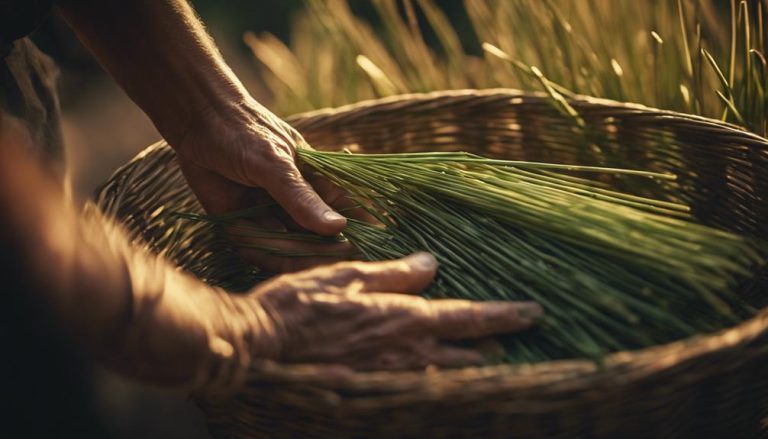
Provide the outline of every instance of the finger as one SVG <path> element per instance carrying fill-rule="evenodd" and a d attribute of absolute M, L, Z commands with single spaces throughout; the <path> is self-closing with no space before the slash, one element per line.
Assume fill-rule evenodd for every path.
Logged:
<path fill-rule="evenodd" d="M 377 224 L 380 222 L 364 208 L 361 206 L 359 201 L 351 197 L 349 193 L 319 173 L 309 170 L 302 170 L 302 174 L 326 203 L 338 211 L 343 213 L 347 218 L 351 218 L 372 224 Z"/>
<path fill-rule="evenodd" d="M 263 180 L 262 185 L 276 201 L 300 226 L 310 231 L 327 236 L 341 232 L 346 225 L 346 218 L 333 210 L 315 191 L 309 183 L 305 180 L 292 160 L 288 157 L 272 162 L 267 171 L 268 175 Z"/>
<path fill-rule="evenodd" d="M 275 273 L 289 273 L 324 265 L 352 259 L 359 258 L 360 254 L 358 250 L 348 242 L 330 243 L 309 243 L 300 241 L 260 238 L 247 238 L 243 239 L 235 238 L 240 255 L 245 261 L 255 265 L 261 269 Z"/>
<path fill-rule="evenodd" d="M 333 286 L 342 288 L 354 284 L 357 292 L 373 292 L 386 291 L 394 293 L 417 293 L 423 290 L 432 282 L 438 266 L 437 262 L 431 254 L 423 252 L 419 252 L 404 258 L 394 260 L 373 262 L 344 262 L 325 267 L 321 267 L 299 274 L 302 278 L 311 279 L 320 284 Z"/>
<path fill-rule="evenodd" d="M 433 366 L 440 368 L 458 368 L 483 365 L 485 360 L 482 354 L 471 349 L 455 347 L 429 341 L 414 343 L 406 343 L 375 352 L 370 352 L 365 355 L 358 356 L 348 365 L 357 370 L 367 371 L 376 370 L 380 371 L 409 370 L 422 370 L 428 367 Z"/>
<path fill-rule="evenodd" d="M 348 220 L 352 219 L 374 225 L 381 225 L 382 223 L 365 208 L 361 206 L 359 202 L 352 198 L 345 196 L 334 201 L 330 202 L 322 193 L 318 192 L 325 201 L 336 211 L 344 215 Z M 287 229 L 293 231 L 302 231 L 307 230 L 301 226 L 281 208 L 275 215 Z"/>
<path fill-rule="evenodd" d="M 308 234 L 291 234 L 276 217 L 277 211 L 282 209 L 276 206 L 262 208 L 250 215 L 247 220 L 238 220 L 226 229 L 228 239 L 237 249 L 239 254 L 243 260 L 264 270 L 275 273 L 296 272 L 321 265 L 362 258 L 360 253 L 349 241 L 340 241 L 333 238 L 323 238 Z"/>
<path fill-rule="evenodd" d="M 205 210 L 210 215 L 219 215 L 248 207 L 248 192 L 247 188 L 212 171 L 185 160 L 179 159 L 180 168 L 188 184 Z"/>
<path fill-rule="evenodd" d="M 541 306 L 533 302 L 515 302 L 497 301 L 473 302 L 461 300 L 444 299 L 427 301 L 427 325 L 429 332 L 442 339 L 462 339 L 484 337 L 529 329 L 543 313 Z"/>
<path fill-rule="evenodd" d="M 417 294 L 427 288 L 433 280 L 438 267 L 438 263 L 434 256 L 426 252 L 418 252 L 404 258 L 395 260 L 364 263 L 361 279 L 363 283 L 363 292 L 369 292 L 386 291 L 398 293 L 406 293 Z"/>
<path fill-rule="evenodd" d="M 469 348 L 461 348 L 449 346 L 440 346 L 428 355 L 429 365 L 433 365 L 442 368 L 459 368 L 483 365 L 486 361 L 484 357 L 481 353 Z"/>
<path fill-rule="evenodd" d="M 366 207 L 361 206 L 361 201 L 351 196 L 345 191 L 320 175 L 316 172 L 310 170 L 306 172 L 302 170 L 302 174 L 314 189 L 319 196 L 334 210 L 344 215 L 346 218 L 353 219 L 375 225 L 382 223 L 368 211 L 370 202 L 365 201 Z M 302 227 L 282 208 L 275 203 L 276 209 L 272 210 L 273 216 L 278 219 L 287 230 L 296 231 L 305 231 L 306 229 Z M 260 190 L 270 201 L 275 202 L 266 191 Z"/>

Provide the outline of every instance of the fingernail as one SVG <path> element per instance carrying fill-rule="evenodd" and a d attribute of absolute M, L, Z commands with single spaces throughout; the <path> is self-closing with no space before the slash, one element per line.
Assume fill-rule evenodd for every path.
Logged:
<path fill-rule="evenodd" d="M 519 316 L 522 318 L 530 320 L 536 320 L 543 316 L 543 310 L 541 306 L 537 303 L 533 302 L 520 303 L 517 311 Z"/>
<path fill-rule="evenodd" d="M 437 261 L 433 255 L 429 253 L 425 252 L 414 253 L 410 258 L 411 266 L 416 269 L 422 271 L 426 271 L 433 270 L 437 265 Z"/>
<path fill-rule="evenodd" d="M 345 217 L 334 211 L 331 210 L 324 212 L 323 217 L 324 219 L 330 222 L 338 222 L 346 219 L 345 218 Z"/>

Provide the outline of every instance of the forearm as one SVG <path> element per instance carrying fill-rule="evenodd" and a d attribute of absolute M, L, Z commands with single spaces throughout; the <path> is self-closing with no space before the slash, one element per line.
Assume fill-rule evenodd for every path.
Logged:
<path fill-rule="evenodd" d="M 207 212 L 214 215 L 251 207 L 254 201 L 252 188 L 263 188 L 299 226 L 322 235 L 337 235 L 346 225 L 346 219 L 332 209 L 305 178 L 297 167 L 295 148 L 308 146 L 299 133 L 252 98 L 224 61 L 186 0 L 59 0 L 59 8 L 80 37 L 117 81 L 150 117 L 161 134 L 176 151 L 180 167 L 192 189 Z"/>
<path fill-rule="evenodd" d="M 0 217 L 0 230 L 4 243 L 26 269 L 25 276 L 33 288 L 44 296 L 44 302 L 61 316 L 67 326 L 92 338 L 88 343 L 94 343 L 100 334 L 88 332 L 82 325 L 94 326 L 106 329 L 109 323 L 123 320 L 130 305 L 128 273 L 92 249 L 91 243 L 79 241 L 83 231 L 76 219 L 74 208 L 65 201 L 61 185 L 38 164 L 27 152 L 32 150 L 30 136 L 20 120 L 0 114 L 0 207 L 3 213 Z M 91 271 L 100 278 L 97 282 L 75 275 L 81 271 Z M 89 294 L 97 284 L 114 294 Z M 86 258 L 75 258 L 81 246 L 92 256 Z M 79 308 L 83 315 L 91 316 L 89 323 L 75 317 Z M 91 314 L 92 310 L 99 310 L 98 314 Z M 68 294 L 57 294 L 58 290 Z"/>
<path fill-rule="evenodd" d="M 127 2 L 114 0 L 63 0 L 58 2 L 59 8 L 69 23 L 102 64 L 153 121 L 161 133 L 172 145 L 180 142 L 188 128 L 204 120 L 206 112 L 220 112 L 243 101 L 248 95 L 241 83 L 226 64 L 200 22 L 186 0 L 136 0 Z"/>
<path fill-rule="evenodd" d="M 100 214 L 94 206 L 89 206 L 77 220 L 80 244 L 74 258 L 79 261 L 94 258 L 106 261 L 103 267 L 94 267 L 81 263 L 74 265 L 75 277 L 96 280 L 97 288 L 91 287 L 84 300 L 100 295 L 120 294 L 127 291 L 130 301 L 122 319 L 107 325 L 108 331 L 93 344 L 100 360 L 113 370 L 149 383 L 193 391 L 229 391 L 240 383 L 244 371 L 250 362 L 250 350 L 233 325 L 244 324 L 239 312 L 237 298 L 203 283 L 177 268 L 164 259 L 130 243 L 128 237 L 116 223 Z M 127 288 L 121 288 L 95 270 L 101 268 L 111 272 L 111 266 L 127 274 Z M 118 290 L 107 290 L 98 283 L 105 284 Z M 74 294 L 64 290 L 61 294 Z M 91 325 L 92 332 L 97 325 Z"/>
<path fill-rule="evenodd" d="M 64 196 L 60 185 L 37 164 L 20 146 L 29 140 L 20 124 L 9 126 L 14 121 L 0 116 L 0 231 L 0 243 L 22 263 L 24 281 L 36 295 L 36 299 L 52 311 L 64 328 L 107 366 L 129 376 L 160 385 L 191 390 L 227 390 L 237 385 L 250 359 L 249 347 L 245 346 L 242 334 L 233 330 L 233 325 L 249 323 L 248 316 L 241 316 L 236 301 L 223 292 L 216 290 L 177 270 L 163 259 L 136 248 L 118 226 L 92 209 L 82 215 Z M 251 329 L 258 330 L 257 320 Z"/>

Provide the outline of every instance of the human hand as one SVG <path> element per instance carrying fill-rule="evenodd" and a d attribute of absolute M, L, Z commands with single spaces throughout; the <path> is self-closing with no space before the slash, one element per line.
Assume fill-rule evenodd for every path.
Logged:
<path fill-rule="evenodd" d="M 383 370 L 422 369 L 430 365 L 448 368 L 483 364 L 485 360 L 479 350 L 452 346 L 445 342 L 455 340 L 473 339 L 523 330 L 531 326 L 542 311 L 540 305 L 530 302 L 475 302 L 447 299 L 429 300 L 414 295 L 428 286 L 436 272 L 437 262 L 429 253 L 418 253 L 402 259 L 382 262 L 345 262 L 278 277 L 260 285 L 244 300 L 249 303 L 247 314 L 255 321 L 242 327 L 258 328 L 258 332 L 248 336 L 256 351 L 250 356 L 290 363 L 330 363 L 358 370 Z"/>
<path fill-rule="evenodd" d="M 191 187 L 209 214 L 217 215 L 252 206 L 259 202 L 252 197 L 272 199 L 287 213 L 285 222 L 270 211 L 255 219 L 258 226 L 290 229 L 295 224 L 320 235 L 334 235 L 344 228 L 346 220 L 331 209 L 341 202 L 338 195 L 322 192 L 301 175 L 295 164 L 295 147 L 303 143 L 301 136 L 253 99 L 222 57 L 215 44 L 187 1 L 137 1 L 131 2 L 62 0 L 57 2 L 58 7 L 80 38 L 127 93 L 148 115 L 161 134 L 176 151 L 183 171 Z M 266 248 L 284 247 L 303 253 L 328 253 L 327 249 L 306 251 L 302 243 L 288 241 L 261 243 L 255 241 L 244 255 L 264 268 L 274 271 L 297 268 L 313 263 L 347 257 L 353 250 L 349 244 L 331 246 L 336 258 L 321 258 L 315 261 L 298 258 L 275 258 Z"/>
<path fill-rule="evenodd" d="M 313 266 L 352 258 L 357 252 L 349 242 L 313 242 L 257 237 L 244 231 L 255 227 L 272 232 L 288 232 L 304 230 L 327 236 L 338 234 L 346 225 L 346 218 L 333 209 L 344 210 L 348 215 L 361 219 L 367 219 L 342 190 L 314 172 L 301 172 L 296 162 L 296 147 L 309 147 L 299 133 L 253 99 L 247 97 L 243 102 L 223 110 L 209 111 L 201 123 L 188 129 L 185 134 L 171 144 L 176 150 L 181 168 L 190 186 L 207 212 L 214 216 L 257 206 L 257 213 L 229 229 L 230 240 L 241 248 L 241 256 L 266 270 L 276 272 L 294 271 Z M 298 258 L 290 254 L 306 255 Z"/>

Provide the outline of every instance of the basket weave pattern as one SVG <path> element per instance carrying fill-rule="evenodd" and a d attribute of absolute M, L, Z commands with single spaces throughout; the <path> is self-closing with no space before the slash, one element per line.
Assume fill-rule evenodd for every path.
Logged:
<path fill-rule="evenodd" d="M 254 368 L 246 390 L 230 401 L 202 401 L 214 433 L 223 437 L 512 437 L 519 438 L 638 437 L 756 437 L 768 412 L 768 308 L 757 316 L 729 330 L 643 350 L 613 354 L 600 366 L 585 360 L 571 360 L 520 366 L 496 366 L 445 371 L 356 373 L 331 379 L 319 379 L 312 366 L 284 366 L 267 363 Z M 584 129 L 556 110 L 546 96 L 505 89 L 491 90 L 463 90 L 398 96 L 294 116 L 288 120 L 315 149 L 348 149 L 354 152 L 385 152 L 461 150 L 508 159 L 634 168 L 675 173 L 679 178 L 674 182 L 649 180 L 640 187 L 632 185 L 632 192 L 690 204 L 697 221 L 764 240 L 768 235 L 768 140 L 729 125 L 707 119 L 605 100 L 578 98 L 570 102 L 586 123 Z M 223 285 L 247 272 L 234 255 L 211 262 L 211 255 L 229 251 L 206 224 L 181 224 L 172 212 L 202 212 L 183 180 L 171 149 L 162 143 L 152 146 L 120 170 L 98 192 L 96 202 L 102 210 L 117 217 L 135 237 L 210 283 Z M 749 300 L 759 307 L 766 306 L 768 276 L 762 274 L 743 289 Z M 605 181 L 622 190 L 624 180 L 615 176 Z"/>

